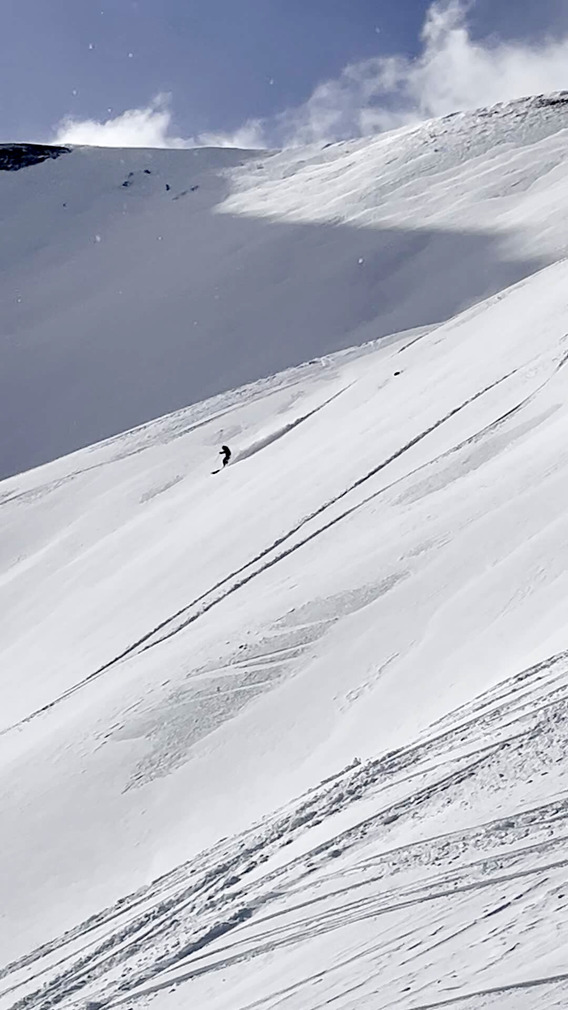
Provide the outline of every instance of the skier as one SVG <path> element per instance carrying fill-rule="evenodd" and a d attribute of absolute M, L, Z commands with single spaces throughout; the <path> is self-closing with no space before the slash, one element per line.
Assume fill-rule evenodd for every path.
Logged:
<path fill-rule="evenodd" d="M 225 467 L 229 463 L 231 456 L 231 451 L 229 447 L 225 445 L 222 445 L 220 453 L 222 457 L 222 466 Z"/>

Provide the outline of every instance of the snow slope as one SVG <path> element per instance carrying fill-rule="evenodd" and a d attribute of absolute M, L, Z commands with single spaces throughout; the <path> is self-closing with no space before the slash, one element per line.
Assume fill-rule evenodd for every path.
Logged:
<path fill-rule="evenodd" d="M 0 476 L 12 474 L 191 403 L 324 354 L 403 329 L 444 321 L 466 306 L 517 281 L 566 254 L 568 227 L 565 162 L 568 103 L 560 96 L 455 117 L 363 141 L 275 155 L 225 150 L 161 151 L 78 150 L 21 170 L 0 173 L 0 224 L 4 240 L 0 257 L 0 431 L 9 433 L 0 443 Z"/>
<path fill-rule="evenodd" d="M 423 286 L 423 319 L 416 290 L 407 290 L 417 329 L 320 358 L 202 402 L 0 483 L 0 810 L 0 1009 L 127 1007 L 289 1010 L 456 1007 L 516 1009 L 567 1005 L 568 983 L 564 952 L 568 931 L 567 863 L 568 535 L 568 264 L 562 257 L 564 114 L 551 126 L 556 107 L 533 102 L 435 124 L 346 148 L 272 156 L 269 177 L 253 188 L 244 165 L 218 215 L 245 221 L 355 214 L 360 190 L 365 234 L 377 232 L 392 187 L 391 214 L 406 213 L 408 235 L 423 228 L 421 205 L 466 249 L 460 222 L 487 235 L 489 297 L 479 297 L 482 259 L 466 257 L 452 264 L 454 292 L 441 260 L 393 244 L 391 280 L 414 277 Z M 444 137 L 453 165 L 423 163 L 422 193 L 410 150 L 425 134 Z M 372 181 L 377 148 L 390 145 L 401 179 Z M 451 319 L 434 326 L 426 294 L 437 285 Z M 213 476 L 222 441 L 234 448 L 230 468 Z M 53 171 L 78 152 L 24 171 Z M 524 278 L 508 286 L 514 262 Z M 451 297 L 471 307 L 452 314 Z"/>

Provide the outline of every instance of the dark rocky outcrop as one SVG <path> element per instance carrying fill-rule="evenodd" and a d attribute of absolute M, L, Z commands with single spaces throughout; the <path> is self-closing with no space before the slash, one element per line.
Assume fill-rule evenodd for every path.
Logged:
<path fill-rule="evenodd" d="M 63 154 L 71 152 L 71 148 L 61 146 L 15 143 L 17 144 L 0 144 L 0 171 L 14 171 L 58 157 Z"/>

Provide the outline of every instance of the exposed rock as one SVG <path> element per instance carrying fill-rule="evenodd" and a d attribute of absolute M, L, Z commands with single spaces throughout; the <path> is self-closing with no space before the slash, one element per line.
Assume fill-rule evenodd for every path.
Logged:
<path fill-rule="evenodd" d="M 0 144 L 0 171 L 15 171 L 44 161 L 51 158 L 57 158 L 63 154 L 71 152 L 71 148 L 67 147 L 35 144 Z"/>

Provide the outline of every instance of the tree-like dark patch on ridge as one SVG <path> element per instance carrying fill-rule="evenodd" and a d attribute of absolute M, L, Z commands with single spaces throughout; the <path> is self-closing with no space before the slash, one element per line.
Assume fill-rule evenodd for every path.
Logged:
<path fill-rule="evenodd" d="M 16 171 L 47 160 L 57 158 L 63 154 L 72 152 L 70 147 L 32 144 L 19 144 L 0 144 L 0 171 Z"/>

